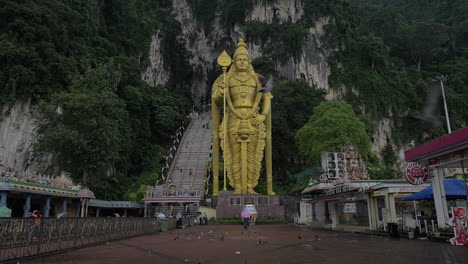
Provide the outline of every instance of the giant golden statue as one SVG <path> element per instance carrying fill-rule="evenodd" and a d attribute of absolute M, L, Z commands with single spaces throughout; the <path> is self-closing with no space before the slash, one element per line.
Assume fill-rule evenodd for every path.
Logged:
<path fill-rule="evenodd" d="M 218 196 L 219 180 L 219 146 L 223 149 L 224 161 L 224 190 L 226 190 L 226 173 L 230 184 L 234 189 L 235 194 L 255 194 L 254 188 L 257 186 L 262 166 L 262 162 L 265 150 L 265 158 L 267 182 L 267 191 L 269 195 L 274 195 L 272 187 L 271 140 L 271 92 L 267 89 L 263 89 L 259 77 L 251 65 L 246 43 L 241 38 L 233 55 L 234 63 L 227 72 L 232 60 L 227 53 L 223 52 L 217 60 L 223 70 L 223 74 L 218 77 L 214 83 L 212 89 L 213 144 L 213 168 L 214 180 L 213 195 Z M 223 118 L 220 123 L 221 114 Z"/>

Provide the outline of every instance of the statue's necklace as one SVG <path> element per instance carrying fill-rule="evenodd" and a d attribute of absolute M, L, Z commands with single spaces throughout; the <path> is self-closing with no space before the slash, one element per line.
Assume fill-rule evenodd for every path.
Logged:
<path fill-rule="evenodd" d="M 238 74 L 234 74 L 233 77 L 237 80 L 243 83 L 247 82 L 248 81 L 252 78 L 249 74 L 243 75 Z"/>

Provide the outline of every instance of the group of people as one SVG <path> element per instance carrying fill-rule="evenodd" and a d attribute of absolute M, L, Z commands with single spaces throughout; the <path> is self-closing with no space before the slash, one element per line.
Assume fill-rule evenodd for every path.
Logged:
<path fill-rule="evenodd" d="M 52 187 L 67 189 L 76 190 L 81 190 L 83 186 L 79 185 L 75 185 L 64 182 L 59 180 L 55 177 L 48 175 L 43 175 L 35 173 L 28 173 L 24 172 L 20 174 L 16 171 L 10 168 L 5 169 L 0 172 L 0 177 L 2 180 L 7 182 L 12 181 L 24 183 L 28 183 L 44 185 Z"/>

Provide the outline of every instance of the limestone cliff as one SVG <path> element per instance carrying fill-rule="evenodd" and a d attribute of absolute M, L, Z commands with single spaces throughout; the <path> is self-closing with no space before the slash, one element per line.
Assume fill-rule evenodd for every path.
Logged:
<path fill-rule="evenodd" d="M 145 82 L 154 87 L 159 86 L 164 86 L 168 82 L 169 78 L 169 74 L 167 69 L 164 64 L 163 58 L 160 51 L 161 47 L 161 34 L 159 30 L 152 36 L 148 59 L 149 61 L 149 66 L 141 73 L 141 77 Z"/>
<path fill-rule="evenodd" d="M 197 103 L 208 94 L 209 90 L 208 76 L 210 72 L 217 70 L 216 59 L 223 49 L 233 48 L 237 40 L 246 36 L 239 25 L 234 25 L 234 30 L 228 30 L 220 24 L 220 18 L 216 17 L 210 31 L 206 32 L 201 22 L 196 20 L 187 0 L 173 0 L 173 15 L 182 26 L 182 33 L 179 37 L 184 39 L 186 49 L 191 55 L 190 64 L 195 73 L 190 89 L 194 99 Z M 330 23 L 330 18 L 323 17 L 318 19 L 313 27 L 308 28 L 300 56 L 296 59 L 291 58 L 286 62 L 275 62 L 275 67 L 281 77 L 289 79 L 301 78 L 307 81 L 312 87 L 329 92 L 328 76 L 330 75 L 330 68 L 326 60 L 328 51 L 322 48 L 322 38 L 324 34 L 324 26 Z M 289 0 L 268 2 L 259 0 L 254 2 L 253 8 L 247 13 L 245 21 L 256 21 L 271 23 L 274 16 L 282 23 L 289 21 L 295 23 L 303 17 L 303 5 L 301 0 Z M 161 54 L 156 50 L 159 46 L 161 36 L 158 30 L 153 37 L 149 54 L 151 63 L 142 73 L 142 79 L 152 86 L 158 85 L 165 86 L 168 80 L 167 72 L 164 68 Z M 262 47 L 264 43 L 248 43 L 252 59 L 262 56 Z"/>
<path fill-rule="evenodd" d="M 182 30 L 178 38 L 182 39 L 189 57 L 189 63 L 193 73 L 192 81 L 189 87 L 194 101 L 199 102 L 207 98 L 210 92 L 210 81 L 215 72 L 219 71 L 216 61 L 217 56 L 224 50 L 232 51 L 238 38 L 246 38 L 242 28 L 238 23 L 228 29 L 221 24 L 220 14 L 218 11 L 208 33 L 201 22 L 197 20 L 190 7 L 188 0 L 172 0 L 172 15 L 181 25 Z M 327 24 L 333 23 L 333 19 L 329 17 L 321 17 L 316 19 L 314 25 L 305 29 L 305 34 L 300 53 L 296 56 L 284 61 L 274 61 L 275 69 L 281 77 L 292 80 L 299 78 L 304 80 L 314 89 L 323 89 L 327 93 L 326 100 L 339 99 L 347 87 L 330 87 L 329 78 L 331 71 L 329 63 L 327 59 L 331 52 L 324 47 L 325 28 Z M 18 170 L 30 169 L 34 170 L 38 168 L 38 163 L 33 159 L 31 144 L 34 140 L 35 127 L 33 118 L 31 114 L 31 101 L 18 102 L 13 107 L 3 109 L 0 118 L 0 167 L 13 167 Z M 252 8 L 246 13 L 244 22 L 257 21 L 271 24 L 275 19 L 279 23 L 298 23 L 304 17 L 303 0 L 280 0 L 276 1 L 254 0 Z M 161 86 L 167 88 L 171 72 L 164 60 L 161 49 L 161 42 L 165 37 L 161 29 L 156 29 L 149 48 L 147 62 L 141 72 L 141 79 L 152 86 Z M 381 120 L 373 137 L 373 150 L 379 152 L 384 148 L 391 136 L 393 124 L 388 120 Z M 247 43 L 253 60 L 263 55 L 263 47 L 269 39 L 264 42 L 258 41 Z M 400 162 L 402 150 L 397 150 L 400 154 Z"/>
<path fill-rule="evenodd" d="M 6 169 L 8 167 L 18 171 L 28 170 L 33 171 L 37 169 L 39 164 L 34 160 L 32 146 L 35 136 L 35 128 L 36 128 L 32 114 L 31 101 L 27 100 L 28 101 L 19 102 L 11 107 L 4 107 L 0 120 L 0 170 Z"/>

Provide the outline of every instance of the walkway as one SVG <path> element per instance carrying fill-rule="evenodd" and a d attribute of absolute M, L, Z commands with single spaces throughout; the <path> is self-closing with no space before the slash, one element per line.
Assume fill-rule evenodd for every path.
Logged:
<path fill-rule="evenodd" d="M 114 242 L 94 247 L 86 248 L 62 254 L 24 261 L 20 263 L 37 263 L 44 264 L 71 263 L 89 264 L 100 263 L 104 264 L 135 263 L 162 263 L 245 264 L 269 264 L 340 263 L 366 263 L 393 264 L 397 263 L 426 264 L 455 264 L 468 263 L 468 251 L 466 247 L 458 247 L 452 246 L 448 243 L 440 243 L 364 235 L 325 231 L 289 225 L 259 225 L 250 227 L 248 231 L 244 230 L 241 225 L 211 225 L 173 231 L 169 233 L 141 237 Z"/>
<path fill-rule="evenodd" d="M 203 114 L 192 120 L 191 124 L 188 128 L 180 144 L 176 159 L 173 164 L 170 171 L 169 176 L 168 186 L 174 184 L 183 192 L 187 192 L 195 194 L 195 196 L 203 196 L 202 192 L 204 189 L 205 177 L 211 146 L 211 113 L 203 113 Z"/>

